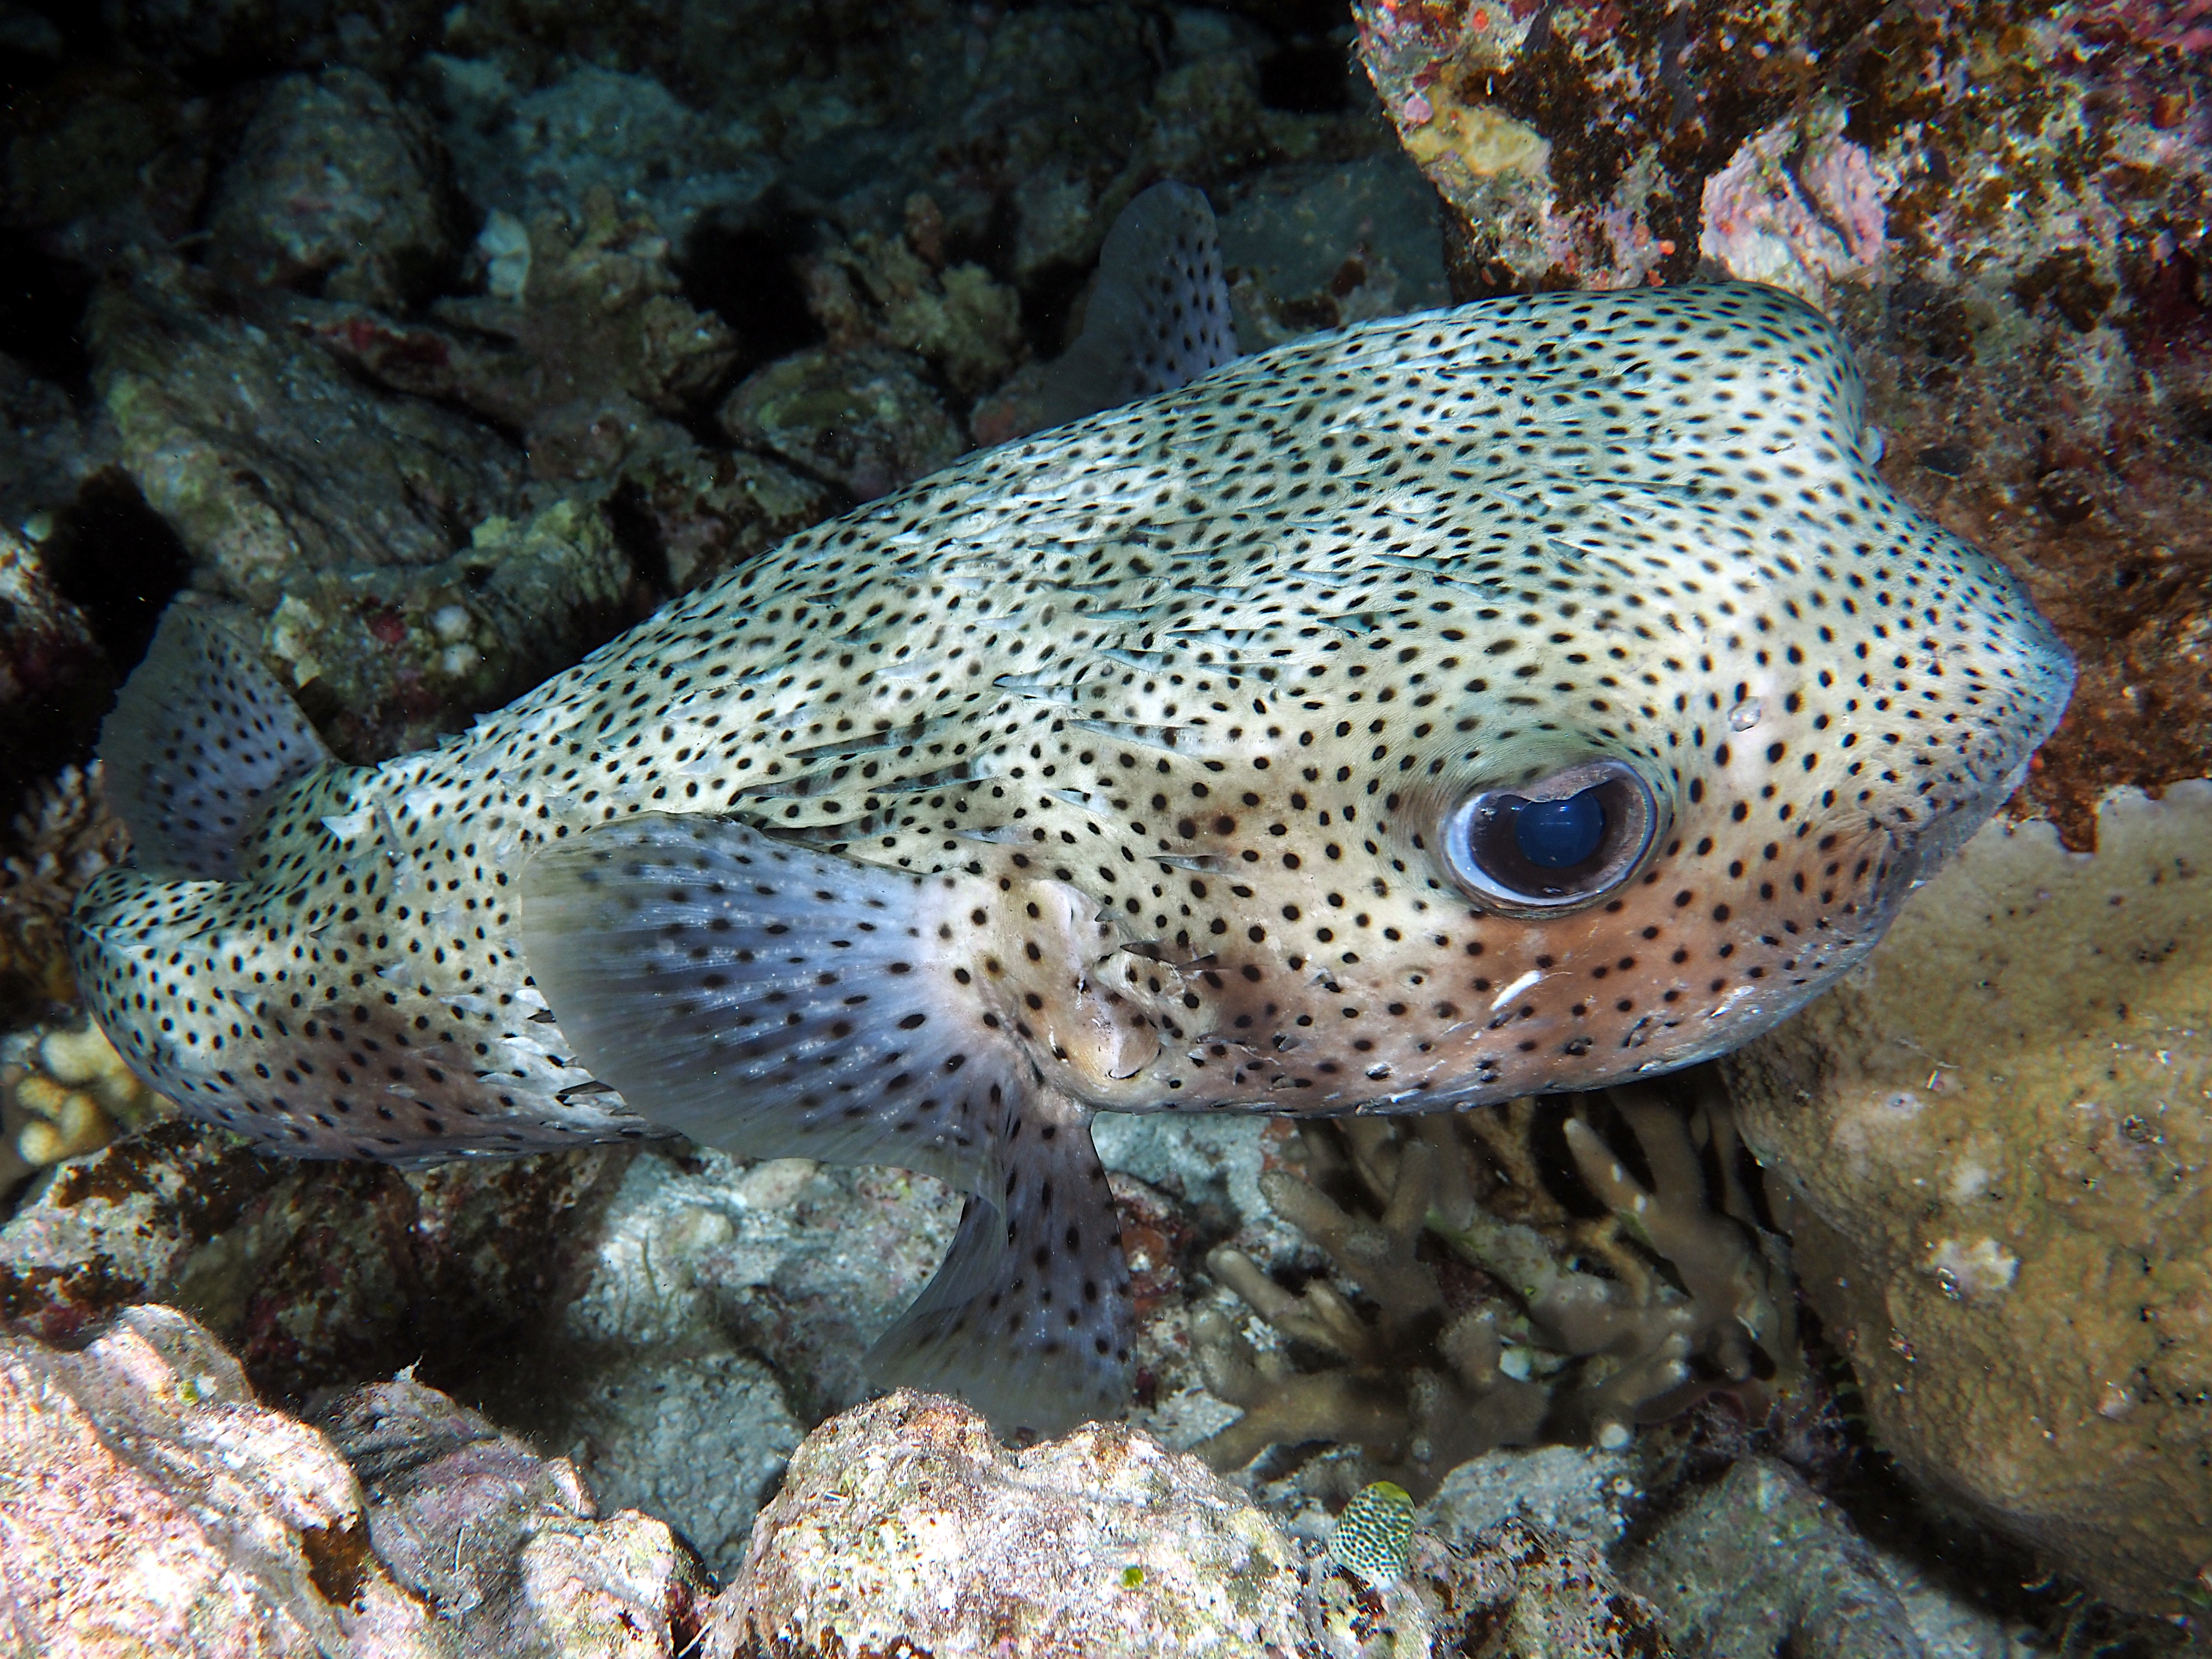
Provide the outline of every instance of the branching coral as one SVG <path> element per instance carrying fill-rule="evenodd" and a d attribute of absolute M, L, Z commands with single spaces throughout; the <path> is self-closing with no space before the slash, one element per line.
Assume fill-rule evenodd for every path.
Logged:
<path fill-rule="evenodd" d="M 1666 1418 L 1712 1389 L 1793 1383 L 1799 1363 L 1782 1243 L 1759 1227 L 1727 1104 L 1711 1090 L 1680 1106 L 1653 1090 L 1636 1087 L 1554 1103 L 1528 1100 L 1465 1115 L 1301 1124 L 1305 1175 L 1271 1170 L 1261 1180 L 1270 1206 L 1308 1236 L 1361 1304 L 1325 1277 L 1291 1291 L 1236 1249 L 1216 1249 L 1208 1266 L 1285 1341 L 1264 1355 L 1223 1315 L 1203 1316 L 1194 1334 L 1206 1386 L 1245 1413 L 1197 1449 L 1218 1468 L 1241 1467 L 1269 1445 L 1324 1440 L 1360 1445 L 1388 1477 L 1424 1492 L 1455 1466 L 1497 1445 L 1554 1439 L 1622 1444 L 1636 1424 Z M 1475 1267 L 1497 1291 L 1470 1296 L 1451 1285 Z M 1300 1369 L 1299 1353 L 1329 1363 Z"/>
<path fill-rule="evenodd" d="M 0 1101 L 9 1125 L 15 1128 L 15 1151 L 25 1164 L 39 1167 L 91 1152 L 167 1113 L 168 1103 L 130 1071 L 99 1026 L 89 1023 L 80 1030 L 36 1030 L 10 1036 L 0 1048 Z"/>

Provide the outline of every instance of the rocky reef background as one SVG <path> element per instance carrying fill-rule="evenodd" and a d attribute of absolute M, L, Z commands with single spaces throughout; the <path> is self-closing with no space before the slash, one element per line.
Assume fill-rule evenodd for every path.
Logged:
<path fill-rule="evenodd" d="M 1995 4 L 1508 0 L 1170 4 L 337 0 L 0 6 L 0 1632 L 25 1650 L 79 1653 L 1120 1652 L 2151 1653 L 2203 1637 L 2212 1595 L 2212 810 L 2184 781 L 2212 771 L 2212 22 L 2197 0 Z M 869 1399 L 857 1358 L 933 1269 L 958 1205 L 921 1176 L 730 1159 L 674 1143 L 417 1172 L 268 1161 L 167 1115 L 77 1017 L 60 939 L 74 891 L 128 850 L 91 760 L 99 720 L 172 597 L 189 588 L 261 649 L 343 757 L 366 762 L 430 742 L 792 532 L 1033 426 L 1107 226 L 1138 190 L 1172 176 L 1212 197 L 1244 346 L 1489 294 L 1736 275 L 1790 286 L 1836 318 L 1857 350 L 1898 492 L 2019 569 L 2082 661 L 2081 692 L 2002 828 L 1986 833 L 1853 983 L 1724 1067 L 1648 1090 L 1393 1126 L 1103 1121 L 1144 1319 L 1133 1423 L 1014 1451 L 945 1401 Z"/>

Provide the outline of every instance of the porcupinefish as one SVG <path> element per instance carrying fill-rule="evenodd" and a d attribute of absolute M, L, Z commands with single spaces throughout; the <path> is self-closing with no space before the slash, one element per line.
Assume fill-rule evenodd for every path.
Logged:
<path fill-rule="evenodd" d="M 2003 568 L 1904 506 L 1873 473 L 1858 375 L 1833 329 L 1795 298 L 1747 284 L 1525 296 L 1364 324 L 1219 365 L 1227 315 L 1210 252 L 1170 238 L 1182 260 L 1165 289 L 1101 310 L 1101 327 L 1144 339 L 1157 395 L 983 453 L 786 544 L 659 613 L 442 747 L 367 767 L 337 764 L 254 654 L 186 606 L 173 607 L 103 735 L 112 792 L 136 837 L 138 865 L 100 877 L 76 911 L 76 963 L 88 1003 L 133 1067 L 188 1111 L 296 1155 L 422 1161 L 675 1130 L 739 1154 L 893 1164 L 938 1175 L 972 1195 L 940 1272 L 870 1357 L 877 1377 L 963 1393 L 1002 1424 L 1052 1430 L 1126 1400 L 1131 1313 L 1113 1209 L 1087 1127 L 1093 1111 L 1413 1112 L 1601 1085 L 1713 1056 L 1772 1025 L 1866 953 L 1906 891 L 2004 799 L 2069 694 L 2069 657 Z"/>

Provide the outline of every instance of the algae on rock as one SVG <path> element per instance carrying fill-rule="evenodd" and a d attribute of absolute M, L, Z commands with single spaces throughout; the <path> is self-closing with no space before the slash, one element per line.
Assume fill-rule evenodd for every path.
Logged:
<path fill-rule="evenodd" d="M 199 584 L 261 607 L 273 606 L 290 585 L 312 574 L 434 562 L 450 555 L 462 529 L 504 508 L 521 479 L 519 458 L 491 430 L 446 410 L 368 389 L 310 344 L 270 325 L 198 307 L 186 275 L 173 271 L 173 283 L 104 289 L 93 301 L 86 322 L 94 356 L 94 384 L 120 435 L 121 462 L 152 507 L 174 527 L 199 568 Z"/>
<path fill-rule="evenodd" d="M 1726 1062 L 1747 1136 L 1787 1189 L 1805 1292 L 1857 1370 L 1875 1438 L 1922 1488 L 2015 1536 L 2107 1600 L 2142 1611 L 2172 1612 L 2212 1564 L 2212 783 L 2186 783 L 2154 802 L 2126 790 L 2105 802 L 2095 855 L 2065 853 L 2048 823 L 1988 826 L 1910 902 L 1882 944 L 1830 994 Z"/>

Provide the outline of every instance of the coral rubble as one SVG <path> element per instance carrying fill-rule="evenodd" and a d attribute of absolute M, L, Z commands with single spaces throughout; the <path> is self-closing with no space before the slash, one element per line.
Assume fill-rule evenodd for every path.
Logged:
<path fill-rule="evenodd" d="M 103 290 L 88 316 L 95 388 L 119 434 L 121 464 L 185 543 L 209 589 L 271 607 L 290 583 L 307 574 L 437 561 L 453 551 L 457 530 L 495 514 L 510 501 L 521 474 L 515 456 L 488 428 L 429 404 L 379 394 L 270 318 L 257 323 L 207 310 L 194 290 L 196 273 L 171 270 L 166 281 Z"/>
<path fill-rule="evenodd" d="M 40 549 L 7 526 L 0 526 L 0 806 L 12 805 L 12 796 L 65 763 L 89 736 L 113 689 L 112 672 L 82 609 L 63 594 Z"/>
<path fill-rule="evenodd" d="M 297 1398 L 313 1388 L 348 1385 L 422 1360 L 441 1375 L 463 1375 L 514 1346 L 568 1279 L 578 1236 L 608 1197 L 627 1154 L 616 1151 L 400 1172 L 381 1166 L 267 1160 L 218 1131 L 170 1121 L 55 1167 L 0 1231 L 0 1316 L 43 1340 L 66 1341 L 131 1303 L 157 1300 L 179 1307 L 234 1346 L 257 1388 L 276 1398 Z M 526 1252 L 511 1248 L 518 1237 L 540 1242 Z"/>
<path fill-rule="evenodd" d="M 298 325 L 331 355 L 390 388 L 464 407 L 520 439 L 538 479 L 591 478 L 614 473 L 640 431 L 704 404 L 739 357 L 738 337 L 723 320 L 688 303 L 670 266 L 670 246 L 655 222 L 601 186 L 584 192 L 570 213 L 544 212 L 528 223 L 495 216 L 477 239 L 488 292 L 437 301 L 428 322 L 412 323 L 362 307 L 295 307 Z"/>
<path fill-rule="evenodd" d="M 337 67 L 320 75 L 284 76 L 270 85 L 216 187 L 208 222 L 210 268 L 228 281 L 246 287 L 277 285 L 313 289 L 331 299 L 392 307 L 427 297 L 458 263 L 460 212 L 428 118 L 393 100 L 376 79 L 356 70 Z"/>
<path fill-rule="evenodd" d="M 549 665 L 580 653 L 615 630 L 626 615 L 634 569 L 605 514 L 563 498 L 525 520 L 493 515 L 475 525 L 465 545 L 447 558 L 397 568 L 296 573 L 257 633 L 306 706 L 323 714 L 325 732 L 341 752 L 365 757 L 421 745 L 469 710 L 493 707 L 535 683 Z"/>
<path fill-rule="evenodd" d="M 642 1149 L 583 1240 L 580 1266 L 542 1316 L 544 1329 L 514 1384 L 497 1389 L 499 1415 L 569 1455 L 610 1500 L 641 1508 L 678 1526 L 718 1573 L 737 1569 L 757 1510 L 808 1426 L 866 1395 L 859 1358 L 927 1278 L 957 1216 L 958 1200 L 935 1182 L 900 1171 L 835 1170 L 796 1158 L 742 1167 L 718 1153 Z"/>
<path fill-rule="evenodd" d="M 1914 900 L 1868 963 L 1828 997 L 1728 1062 L 1747 1136 L 1783 1177 L 1806 1292 L 1858 1372 L 1876 1438 L 1923 1489 L 2032 1545 L 2043 1559 L 2115 1601 L 2159 1613 L 2179 1612 L 2212 1558 L 2212 1436 L 2204 1403 L 2212 1376 L 2212 784 L 2177 786 L 2159 803 L 2123 793 L 2105 804 L 2094 856 L 2066 854 L 2047 824 L 1987 828 Z"/>
<path fill-rule="evenodd" d="M 923 372 L 921 360 L 886 347 L 868 346 L 842 352 L 826 347 L 796 354 L 763 368 L 738 386 L 721 409 L 720 421 L 733 439 L 760 447 L 838 486 L 857 501 L 880 496 L 949 463 L 967 447 L 964 435 Z"/>
<path fill-rule="evenodd" d="M 82 410 L 60 386 L 39 375 L 16 359 L 0 354 L 0 525 L 34 540 L 52 525 L 54 512 L 74 498 L 82 485 L 112 460 L 112 434 L 94 414 Z"/>
<path fill-rule="evenodd" d="M 1674 1516 L 1635 1553 L 1631 1580 L 1665 1611 L 1686 1646 L 1702 1654 L 1762 1659 L 1778 1650 L 1778 1634 L 1791 1653 L 1828 1659 L 1917 1659 L 1923 1649 L 1905 1608 L 1866 1542 L 1788 1467 L 1762 1459 L 1741 1462 Z"/>
<path fill-rule="evenodd" d="M 671 1659 L 696 1643 L 706 1611 L 709 1583 L 694 1553 L 664 1522 L 629 1509 L 605 1515 L 585 1481 L 565 1459 L 543 1457 L 474 1412 L 404 1376 L 339 1395 L 309 1417 L 360 1480 L 368 1539 L 377 1564 L 430 1611 L 432 1627 L 465 1654 L 544 1653 L 556 1658 L 604 1653 Z"/>

